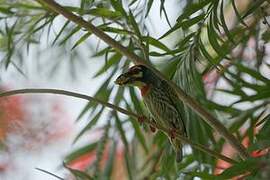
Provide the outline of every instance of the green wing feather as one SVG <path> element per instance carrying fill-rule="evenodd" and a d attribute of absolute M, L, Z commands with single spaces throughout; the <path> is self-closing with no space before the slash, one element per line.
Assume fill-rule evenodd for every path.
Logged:
<path fill-rule="evenodd" d="M 162 81 L 162 85 L 165 89 L 165 94 L 166 92 L 172 104 L 175 106 L 178 113 L 180 117 L 179 122 L 183 128 L 184 132 L 183 132 L 186 137 L 187 135 L 187 133 L 184 121 L 184 106 L 183 104 L 178 97 L 176 93 L 172 88 L 166 81 Z"/>

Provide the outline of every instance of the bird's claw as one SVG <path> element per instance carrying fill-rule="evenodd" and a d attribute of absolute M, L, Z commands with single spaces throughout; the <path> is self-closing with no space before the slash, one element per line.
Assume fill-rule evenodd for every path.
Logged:
<path fill-rule="evenodd" d="M 176 137 L 176 129 L 173 128 L 169 130 L 169 134 L 171 139 L 175 139 Z"/>
<path fill-rule="evenodd" d="M 155 127 L 150 125 L 150 128 L 151 132 L 155 133 L 156 132 L 156 128 Z"/>
<path fill-rule="evenodd" d="M 138 121 L 140 124 L 141 125 L 142 124 L 146 121 L 146 117 L 144 116 L 140 116 L 139 118 L 138 116 Z"/>
<path fill-rule="evenodd" d="M 144 116 L 139 116 L 138 119 L 138 121 L 140 124 L 141 125 L 145 122 L 147 118 Z M 151 132 L 155 133 L 156 129 L 153 125 L 148 126 L 150 127 Z"/>

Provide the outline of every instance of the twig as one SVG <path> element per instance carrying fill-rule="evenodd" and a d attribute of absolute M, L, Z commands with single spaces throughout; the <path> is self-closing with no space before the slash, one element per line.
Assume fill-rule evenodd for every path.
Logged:
<path fill-rule="evenodd" d="M 61 180 L 65 180 L 65 179 L 48 171 L 40 168 L 34 168 L 37 170 L 52 176 L 56 178 Z"/>
<path fill-rule="evenodd" d="M 57 3 L 53 0 L 35 0 L 46 6 L 52 11 L 62 15 L 68 19 L 81 27 L 86 29 L 94 34 L 117 51 L 125 56 L 130 60 L 136 64 L 143 64 L 152 70 L 159 76 L 166 81 L 175 90 L 178 97 L 181 100 L 192 109 L 199 115 L 214 129 L 224 137 L 239 154 L 243 159 L 247 159 L 249 156 L 244 146 L 224 127 L 222 123 L 206 110 L 195 100 L 190 96 L 188 95 L 180 88 L 174 83 L 161 74 L 160 72 L 151 66 L 148 62 L 141 58 L 113 39 L 102 31 L 96 27 L 90 22 L 85 21 L 83 18 L 76 15 L 63 7 Z"/>
<path fill-rule="evenodd" d="M 94 101 L 106 107 L 108 107 L 124 114 L 135 117 L 138 115 L 132 112 L 131 112 L 119 107 L 107 102 L 101 100 L 97 98 L 93 97 L 78 93 L 63 90 L 55 89 L 20 89 L 16 90 L 8 91 L 0 93 L 0 97 L 11 96 L 19 94 L 27 94 L 32 93 L 30 94 L 37 93 L 53 94 L 64 95 L 74 97 L 87 100 L 90 101 Z"/>
<path fill-rule="evenodd" d="M 4 97 L 11 96 L 19 94 L 27 94 L 40 93 L 53 94 L 64 95 L 78 98 L 83 99 L 90 101 L 94 101 L 106 107 L 110 108 L 114 110 L 122 113 L 126 115 L 131 116 L 137 119 L 142 116 L 112 104 L 93 97 L 78 93 L 63 90 L 55 89 L 19 89 L 17 90 L 13 90 L 0 93 L 0 97 Z M 189 144 L 193 147 L 206 153 L 212 156 L 230 163 L 237 163 L 236 161 L 220 154 L 218 152 L 211 150 L 208 148 L 202 145 L 195 143 L 191 141 L 185 137 L 182 136 L 176 133 L 176 137 L 185 143 Z M 158 125 L 147 119 L 145 119 L 145 123 L 157 128 L 158 129 L 162 130 L 164 132 L 171 132 L 167 129 L 159 125 Z"/>

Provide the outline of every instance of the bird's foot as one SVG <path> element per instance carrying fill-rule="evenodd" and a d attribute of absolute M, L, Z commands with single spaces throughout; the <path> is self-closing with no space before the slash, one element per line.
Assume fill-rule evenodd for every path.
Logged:
<path fill-rule="evenodd" d="M 151 132 L 155 133 L 156 131 L 156 122 L 152 117 L 150 120 L 151 122 L 149 126 L 151 131 Z"/>
<path fill-rule="evenodd" d="M 177 132 L 175 128 L 171 128 L 169 131 L 169 135 L 171 139 L 175 139 L 176 137 L 176 132 Z"/>
<path fill-rule="evenodd" d="M 138 119 L 139 124 L 141 125 L 145 122 L 147 118 L 144 116 L 139 116 Z"/>
<path fill-rule="evenodd" d="M 151 132 L 155 133 L 156 132 L 156 128 L 154 126 L 150 125 L 149 127 L 150 127 Z"/>

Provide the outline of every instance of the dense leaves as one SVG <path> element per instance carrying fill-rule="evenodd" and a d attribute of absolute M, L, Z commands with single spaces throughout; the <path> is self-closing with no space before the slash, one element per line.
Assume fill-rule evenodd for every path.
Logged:
<path fill-rule="evenodd" d="M 155 66 L 215 116 L 241 141 L 248 137 L 250 154 L 256 150 L 263 150 L 269 148 L 269 102 L 270 98 L 269 57 L 269 15 L 270 9 L 269 2 L 262 0 L 258 0 L 254 2 L 199 0 L 201 1 L 171 1 L 112 0 L 108 1 L 88 0 L 82 0 L 75 4 L 65 2 L 61 4 L 68 10 L 91 22 L 127 48 Z M 67 164 L 86 154 L 95 152 L 96 160 L 88 164 L 84 172 L 67 167 L 77 179 L 89 179 L 101 177 L 107 179 L 115 176 L 117 156 L 122 156 L 121 166 L 124 170 L 121 176 L 131 179 L 149 178 L 174 179 L 178 177 L 185 179 L 196 177 L 204 179 L 229 179 L 237 177 L 269 178 L 269 154 L 259 158 L 252 158 L 235 164 L 218 175 L 213 174 L 218 168 L 217 160 L 207 154 L 195 149 L 191 149 L 189 145 L 185 145 L 184 158 L 182 164 L 176 164 L 174 154 L 166 137 L 160 131 L 153 135 L 147 126 L 139 124 L 137 120 L 114 111 L 109 112 L 95 102 L 89 102 L 78 116 L 78 120 L 88 115 L 87 122 L 76 137 L 74 142 L 96 129 L 102 130 L 100 140 L 88 143 L 67 155 L 66 160 Z M 93 34 L 57 14 L 53 13 L 47 7 L 30 0 L 28 1 L 0 1 L 0 42 L 1 68 L 7 68 L 12 65 L 23 75 L 25 70 L 19 66 L 24 64 L 23 52 L 28 51 L 34 45 L 41 45 L 47 37 L 48 51 L 54 49 L 66 56 L 71 57 L 69 63 L 73 74 L 79 73 L 76 63 L 85 58 L 80 56 L 80 52 L 86 49 L 96 49 L 92 57 L 100 57 L 104 64 L 97 70 L 93 78 L 106 77 L 96 92 L 94 96 L 142 115 L 148 115 L 137 91 L 132 88 L 120 88 L 112 84 L 116 77 L 133 64 L 116 50 L 111 47 L 96 40 Z M 227 151 L 225 141 L 192 110 L 180 102 L 183 106 L 182 110 L 190 139 L 220 153 Z M 161 23 L 156 26 L 168 27 L 159 38 L 151 25 L 151 18 L 159 18 Z M 55 72 L 63 63 L 58 57 L 52 66 L 48 72 Z M 171 18 L 169 11 L 176 11 L 177 17 Z M 169 3 L 175 3 L 174 9 L 167 8 Z M 154 11 L 159 6 L 158 14 Z M 229 154 L 233 159 L 235 154 Z M 218 97 L 227 97 L 222 100 Z M 220 86 L 220 82 L 226 85 Z"/>

